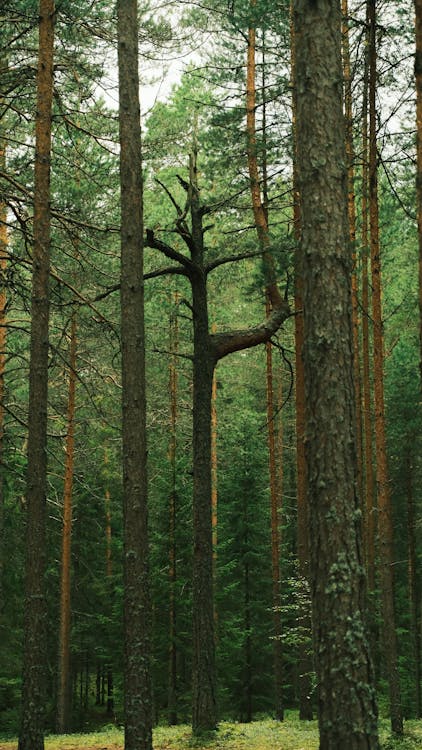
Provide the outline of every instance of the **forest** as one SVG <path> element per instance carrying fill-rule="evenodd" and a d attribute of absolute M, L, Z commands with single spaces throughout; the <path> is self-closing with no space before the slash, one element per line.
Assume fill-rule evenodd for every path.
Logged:
<path fill-rule="evenodd" d="M 96 0 L 0 0 L 0 749 L 36 750 L 83 747 L 134 750 L 197 748 L 312 750 L 411 750 L 422 746 L 421 640 L 422 636 L 422 0 Z"/>

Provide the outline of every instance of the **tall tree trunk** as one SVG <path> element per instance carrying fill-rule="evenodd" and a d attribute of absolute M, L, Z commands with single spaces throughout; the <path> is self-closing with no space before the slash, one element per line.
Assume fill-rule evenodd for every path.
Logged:
<path fill-rule="evenodd" d="M 50 216 L 50 171 L 52 106 L 53 86 L 54 0 L 39 0 L 39 41 L 37 85 L 34 190 L 34 213 L 33 228 L 34 234 L 31 313 L 28 432 L 28 455 L 26 501 L 27 507 L 26 530 L 26 588 L 22 701 L 22 711 L 18 750 L 42 750 L 44 746 L 44 726 L 46 706 L 46 619 L 45 588 L 46 552 L 47 420 L 49 329 Z"/>
<path fill-rule="evenodd" d="M 245 486 L 242 495 L 242 523 L 244 531 L 243 538 L 242 563 L 243 563 L 243 580 L 244 628 L 244 664 L 242 678 L 242 696 L 240 716 L 241 721 L 248 723 L 253 720 L 252 655 L 251 620 L 251 603 L 249 553 L 249 516 L 248 507 L 249 501 L 247 488 Z M 247 472 L 247 467 L 245 466 L 243 471 Z"/>
<path fill-rule="evenodd" d="M 193 315 L 194 326 L 193 389 L 193 471 L 194 493 L 193 519 L 194 529 L 193 609 L 193 705 L 192 724 L 194 733 L 214 729 L 217 723 L 216 684 L 215 661 L 212 548 L 211 467 L 211 405 L 213 372 L 215 363 L 210 356 L 210 348 L 206 281 L 202 275 L 198 273 L 192 279 Z M 200 257 L 203 252 L 203 240 L 198 231 L 195 244 Z M 198 203 L 195 184 L 193 190 L 193 205 Z M 203 259 L 198 257 L 198 261 L 201 266 Z"/>
<path fill-rule="evenodd" d="M 149 588 L 148 549 L 147 467 L 146 423 L 143 246 L 142 164 L 141 154 L 138 55 L 138 20 L 136 0 L 117 0 L 118 20 L 119 116 L 120 138 L 121 229 L 121 317 L 122 385 L 123 494 L 124 578 L 124 630 L 125 652 L 124 672 L 125 694 L 125 750 L 152 750 L 152 703 L 150 669 L 150 638 L 151 606 Z"/>
<path fill-rule="evenodd" d="M 170 320 L 170 348 L 171 356 L 169 368 L 170 408 L 170 429 L 169 458 L 171 478 L 171 485 L 169 499 L 169 675 L 168 698 L 168 721 L 170 725 L 176 725 L 178 721 L 177 712 L 177 631 L 176 598 L 177 569 L 176 564 L 177 557 L 176 538 L 177 506 L 176 468 L 177 426 L 177 389 L 178 385 L 177 370 L 178 336 L 178 320 L 177 316 L 178 296 L 177 291 L 174 296 L 174 307 Z"/>
<path fill-rule="evenodd" d="M 71 607 L 71 546 L 72 524 L 72 499 L 74 468 L 75 397 L 76 389 L 77 322 L 76 312 L 73 311 L 71 319 L 67 421 L 67 428 L 65 446 L 65 466 L 63 506 L 62 550 L 61 563 L 60 608 L 59 649 L 58 664 L 57 726 L 58 734 L 70 732 L 71 727 L 71 684 L 70 661 Z"/>
<path fill-rule="evenodd" d="M 211 403 L 211 493 L 212 515 L 212 537 L 213 559 L 213 577 L 214 599 L 214 618 L 216 631 L 218 624 L 218 613 L 215 595 L 217 587 L 217 553 L 218 531 L 218 490 L 217 467 L 217 380 L 216 369 L 214 369 L 212 386 Z M 213 323 L 211 329 L 213 334 L 217 331 L 217 326 Z"/>
<path fill-rule="evenodd" d="M 414 0 L 415 14 L 415 35 L 416 43 L 415 66 L 416 96 L 416 114 L 417 136 L 417 173 L 416 177 L 417 195 L 417 212 L 419 255 L 419 309 L 420 343 L 420 380 L 422 389 L 422 0 Z"/>
<path fill-rule="evenodd" d="M 410 457 L 406 455 L 407 504 L 408 549 L 408 576 L 411 632 L 414 657 L 415 698 L 416 712 L 417 718 L 421 718 L 422 712 L 421 679 L 421 652 L 420 609 L 421 605 L 420 588 L 420 579 L 418 571 L 416 548 L 415 517 L 415 512 L 413 492 L 413 469 Z"/>
<path fill-rule="evenodd" d="M 386 438 L 383 371 L 384 357 L 383 324 L 381 302 L 381 271 L 377 174 L 376 90 L 377 63 L 376 58 L 376 0 L 368 0 L 369 36 L 369 198 L 372 294 L 374 381 L 376 461 L 377 466 L 378 514 L 380 569 L 381 595 L 384 625 L 383 626 L 385 651 L 384 653 L 390 692 L 390 710 L 392 731 L 400 736 L 403 732 L 403 723 L 398 666 L 398 650 L 394 593 L 394 552 L 393 525 L 386 446 Z"/>
<path fill-rule="evenodd" d="M 7 322 L 6 309 L 7 305 L 6 284 L 7 257 L 8 249 L 7 208 L 4 202 L 0 200 L 0 466 L 3 465 L 4 444 L 5 392 L 6 341 Z M 4 567 L 3 548 L 4 506 L 4 472 L 0 470 L 0 619 L 4 610 L 3 593 L 3 571 Z M 0 138 L 0 171 L 5 171 L 6 163 L 6 145 L 4 140 Z M 4 62 L 0 59 L 0 65 Z"/>
<path fill-rule="evenodd" d="M 256 142 L 256 32 L 255 27 L 251 25 L 248 31 L 246 109 L 247 141 L 247 153 L 253 214 L 262 253 L 266 285 L 267 317 L 270 313 L 271 307 L 275 292 L 275 265 L 270 250 L 267 209 L 266 201 L 262 201 Z M 272 563 L 273 597 L 272 603 L 273 613 L 275 699 L 276 703 L 275 711 L 277 719 L 283 720 L 283 671 L 281 641 L 280 576 L 280 542 L 279 519 L 277 509 L 278 502 L 276 480 L 275 444 L 274 429 L 273 408 L 271 344 L 268 340 L 266 345 L 267 387 L 267 410 L 268 434 L 270 490 L 271 516 L 271 559 Z M 256 6 L 256 0 L 251 0 L 250 4 L 251 10 Z M 264 155 L 264 172 L 266 173 L 266 159 Z M 266 193 L 266 179 L 264 183 Z"/>
<path fill-rule="evenodd" d="M 281 611 L 280 578 L 281 578 L 280 559 L 281 536 L 280 532 L 281 520 L 281 488 L 277 480 L 276 437 L 274 403 L 274 394 L 272 348 L 270 340 L 266 345 L 266 393 L 269 466 L 271 535 L 272 600 L 273 620 L 273 656 L 276 704 L 275 709 L 275 718 L 280 721 L 284 719 L 283 702 L 282 637 Z M 267 317 L 269 314 L 269 302 L 267 302 Z"/>
<path fill-rule="evenodd" d="M 106 549 L 106 570 L 107 596 L 107 606 L 110 620 L 111 620 L 113 604 L 113 582 L 112 537 L 111 512 L 111 498 L 109 488 L 105 488 L 105 527 Z M 106 715 L 110 717 L 114 717 L 114 689 L 112 664 L 109 660 L 106 666 L 107 678 L 107 692 Z M 105 448 L 104 455 L 104 462 L 106 470 L 109 460 L 107 448 Z M 108 656 L 110 660 L 112 655 L 109 652 Z"/>
<path fill-rule="evenodd" d="M 311 548 L 311 583 L 315 655 L 318 689 L 320 750 L 366 750 L 378 748 L 376 699 L 365 624 L 365 592 L 359 503 L 356 484 L 355 393 L 353 379 L 353 343 L 351 313 L 351 264 L 347 210 L 347 181 L 342 100 L 341 35 L 340 3 L 329 0 L 295 0 L 295 27 L 297 77 L 297 143 L 302 221 L 302 246 L 305 341 L 304 356 L 306 397 L 307 469 Z"/>
<path fill-rule="evenodd" d="M 309 518 L 306 487 L 305 428 L 305 394 L 303 352 L 304 340 L 302 260 L 300 243 L 301 235 L 301 217 L 298 172 L 297 143 L 297 88 L 296 84 L 295 33 L 293 17 L 293 0 L 291 4 L 291 69 L 292 91 L 292 129 L 294 154 L 293 159 L 293 227 L 296 246 L 294 263 L 295 267 L 294 282 L 295 332 L 295 410 L 296 432 L 296 484 L 297 506 L 297 552 L 300 577 L 305 585 L 309 584 Z M 299 675 L 299 717 L 303 720 L 313 720 L 313 713 L 311 694 L 311 674 L 313 670 L 312 659 L 306 648 L 301 648 L 298 661 Z M 307 610 L 299 611 L 299 621 L 307 632 L 311 633 L 312 629 L 311 619 Z"/>
<path fill-rule="evenodd" d="M 368 590 L 371 595 L 375 590 L 375 575 L 376 503 L 374 481 L 373 432 L 371 402 L 370 328 L 369 324 L 371 303 L 368 274 L 369 242 L 368 232 L 369 222 L 368 206 L 369 186 L 368 112 L 368 97 L 369 63 L 366 44 L 364 66 L 364 83 L 362 113 L 362 199 L 361 203 L 362 223 L 361 235 L 362 253 L 362 335 L 363 417 L 365 469 L 365 500 L 364 504 L 365 554 L 368 585 Z"/>
<path fill-rule="evenodd" d="M 342 0 L 342 41 L 344 88 L 344 101 L 346 128 L 345 140 L 347 164 L 348 202 L 349 235 L 352 258 L 352 278 L 351 282 L 352 300 L 353 361 L 356 410 L 356 438 L 357 460 L 357 485 L 359 497 L 363 498 L 362 444 L 362 425 L 360 361 L 359 342 L 359 313 L 356 238 L 356 204 L 354 184 L 355 178 L 355 169 L 354 164 L 355 158 L 353 138 L 352 82 L 350 58 L 348 11 L 348 0 Z"/>

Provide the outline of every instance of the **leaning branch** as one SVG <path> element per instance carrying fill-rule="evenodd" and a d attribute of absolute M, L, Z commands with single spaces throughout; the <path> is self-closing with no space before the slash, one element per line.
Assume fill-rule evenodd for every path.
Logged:
<path fill-rule="evenodd" d="M 213 334 L 210 336 L 216 362 L 232 352 L 243 350 L 267 342 L 279 329 L 283 323 L 291 314 L 287 300 L 281 300 L 281 304 L 274 308 L 271 314 L 264 322 L 257 326 L 244 330 L 237 330 Z"/>

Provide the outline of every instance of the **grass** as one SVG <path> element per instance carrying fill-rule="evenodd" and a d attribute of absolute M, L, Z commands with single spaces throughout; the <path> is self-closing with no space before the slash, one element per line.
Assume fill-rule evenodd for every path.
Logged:
<path fill-rule="evenodd" d="M 205 738 L 193 739 L 190 727 L 186 725 L 174 727 L 160 726 L 154 729 L 154 750 L 319 750 L 317 722 L 300 722 L 295 712 L 289 712 L 285 720 L 282 724 L 270 719 L 253 722 L 249 724 L 221 722 L 219 730 Z M 53 735 L 46 737 L 45 746 L 46 750 L 123 750 L 123 732 L 115 727 L 109 726 L 98 732 L 57 736 Z M 380 734 L 382 750 L 422 750 L 422 721 L 406 721 L 405 736 L 402 740 L 390 738 L 389 729 L 389 722 L 383 719 L 380 723 Z M 0 750 L 17 750 L 17 740 L 0 743 Z"/>

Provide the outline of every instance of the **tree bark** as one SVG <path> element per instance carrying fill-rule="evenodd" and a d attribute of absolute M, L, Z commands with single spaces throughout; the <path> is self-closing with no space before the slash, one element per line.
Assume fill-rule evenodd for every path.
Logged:
<path fill-rule="evenodd" d="M 256 137 L 256 28 L 251 24 L 248 30 L 246 106 L 247 153 L 250 188 L 254 219 L 263 259 L 266 288 L 267 317 L 269 317 L 272 302 L 279 303 L 279 295 L 276 283 L 275 263 L 270 248 L 267 205 L 262 199 L 258 161 Z M 278 501 L 276 481 L 275 440 L 273 401 L 272 355 L 270 339 L 266 343 L 266 373 L 269 470 L 271 518 L 272 605 L 273 611 L 273 654 L 275 689 L 275 715 L 278 720 L 283 720 L 284 715 L 283 702 L 283 671 L 281 641 L 280 576 L 280 546 L 279 515 L 277 511 Z M 253 11 L 256 5 L 256 0 L 250 0 L 250 7 Z M 266 174 L 266 156 L 264 152 L 264 174 Z M 266 178 L 263 186 L 266 194 Z"/>
<path fill-rule="evenodd" d="M 415 59 L 416 106 L 417 162 L 416 186 L 417 190 L 417 214 L 418 234 L 419 256 L 419 325 L 420 347 L 420 381 L 422 389 L 422 0 L 414 0 L 415 14 L 415 40 L 416 44 Z"/>
<path fill-rule="evenodd" d="M 7 216 L 7 208 L 4 202 L 0 200 L 0 466 L 3 465 L 5 422 L 5 382 L 6 348 L 7 317 L 6 312 L 7 305 L 6 280 L 8 245 Z M 0 471 L 0 478 L 0 619 L 4 610 L 3 591 L 3 579 L 4 561 L 3 557 L 4 499 L 4 472 Z M 0 170 L 5 172 L 6 162 L 6 145 L 4 140 L 0 137 Z M 0 59 L 0 67 L 2 62 Z"/>
<path fill-rule="evenodd" d="M 374 382 L 376 470 L 378 505 L 378 518 L 381 596 L 383 617 L 384 651 L 390 694 L 390 707 L 391 725 L 393 733 L 403 735 L 403 722 L 398 665 L 398 646 L 396 630 L 396 619 L 394 595 L 394 553 L 393 524 L 387 456 L 384 396 L 384 378 L 383 374 L 384 356 L 383 323 L 381 301 L 381 271 L 377 168 L 376 92 L 377 63 L 376 54 L 376 0 L 368 0 L 369 38 L 369 206 L 371 261 L 373 338 Z"/>
<path fill-rule="evenodd" d="M 416 548 L 415 507 L 413 492 L 413 469 L 410 457 L 406 456 L 407 503 L 408 550 L 408 577 L 411 632 L 414 660 L 415 697 L 416 711 L 416 717 L 421 719 L 422 711 L 421 678 L 421 635 L 420 608 L 421 604 L 420 589 L 420 577 L 418 571 Z"/>
<path fill-rule="evenodd" d="M 169 725 L 176 725 L 178 721 L 177 714 L 177 646 L 176 642 L 177 636 L 176 596 L 177 569 L 176 562 L 177 558 L 176 539 L 177 503 L 176 471 L 177 423 L 177 388 L 178 384 L 177 369 L 178 337 L 178 321 L 177 317 L 178 293 L 174 294 L 174 307 L 170 319 L 170 346 L 171 356 L 169 368 L 170 414 L 170 428 L 169 457 L 171 481 L 169 500 L 169 677 L 168 700 L 168 719 Z"/>
<path fill-rule="evenodd" d="M 295 410 L 296 432 L 296 484 L 297 506 L 297 550 L 299 574 L 303 582 L 309 583 L 309 518 L 306 487 L 307 485 L 305 447 L 305 390 L 303 357 L 304 335 L 303 304 L 303 279 L 301 247 L 301 218 L 298 171 L 297 140 L 297 88 L 296 83 L 295 32 L 293 14 L 293 0 L 291 4 L 291 59 L 292 105 L 293 163 L 293 228 L 296 245 L 294 264 L 295 353 Z M 303 647 L 299 654 L 298 666 L 299 672 L 299 717 L 303 720 L 313 720 L 313 711 L 311 693 L 311 675 L 313 668 L 311 655 Z M 301 610 L 299 614 L 300 624 L 311 634 L 312 624 L 308 611 Z"/>
<path fill-rule="evenodd" d="M 266 384 L 267 428 L 269 467 L 270 501 L 271 535 L 272 602 L 273 618 L 273 662 L 275 686 L 275 718 L 282 722 L 284 718 L 283 699 L 283 675 L 282 653 L 281 590 L 280 584 L 281 576 L 280 555 L 281 541 L 281 511 L 282 489 L 277 480 L 276 441 L 274 402 L 274 386 L 272 354 L 272 346 L 269 340 L 266 344 Z M 267 317 L 269 314 L 269 302 L 267 302 Z"/>
<path fill-rule="evenodd" d="M 54 15 L 54 0 L 39 0 L 39 39 L 35 147 L 33 245 L 30 352 L 28 430 L 28 454 L 26 500 L 27 509 L 26 528 L 26 587 L 22 700 L 22 712 L 19 739 L 19 750 L 44 750 L 44 727 L 46 707 L 46 615 L 45 592 L 46 546 L 47 423 L 49 329 L 50 216 L 50 170 L 53 79 Z"/>
<path fill-rule="evenodd" d="M 151 606 L 149 588 L 148 549 L 147 467 L 146 422 L 144 310 L 142 174 L 138 62 L 138 21 L 136 0 L 119 0 L 117 6 L 118 20 L 119 116 L 120 140 L 121 227 L 121 317 L 122 385 L 123 495 L 124 578 L 124 632 L 125 650 L 124 673 L 125 695 L 125 750 L 152 750 L 152 703 L 150 669 L 150 638 Z"/>
<path fill-rule="evenodd" d="M 346 128 L 345 142 L 347 163 L 348 205 L 349 234 L 352 259 L 352 275 L 351 282 L 352 304 L 353 360 L 356 412 L 356 439 L 357 461 L 357 486 L 359 497 L 363 499 L 362 440 L 362 407 L 360 367 L 359 324 L 358 280 L 357 269 L 356 234 L 356 204 L 354 183 L 355 179 L 355 157 L 353 137 L 352 81 L 349 38 L 348 0 L 342 0 L 342 43 L 344 86 L 344 101 Z"/>
<path fill-rule="evenodd" d="M 214 369 L 213 376 L 211 400 L 211 486 L 212 526 L 213 569 L 214 608 L 214 618 L 216 633 L 218 625 L 218 612 L 216 602 L 215 594 L 217 587 L 217 553 L 218 531 L 218 481 L 217 468 L 218 464 L 217 449 L 217 382 L 216 369 Z M 217 326 L 213 323 L 211 329 L 213 334 L 217 331 Z"/>
<path fill-rule="evenodd" d="M 365 624 L 365 588 L 361 533 L 361 512 L 357 492 L 355 393 L 353 379 L 353 342 L 351 312 L 351 263 L 347 210 L 347 179 L 342 102 L 341 31 L 340 4 L 332 0 L 296 0 L 294 21 L 296 42 L 297 140 L 302 226 L 301 250 L 303 259 L 304 359 L 306 398 L 306 448 L 311 549 L 311 585 L 314 633 L 314 648 L 318 686 L 320 750 L 366 750 L 378 748 L 376 698 Z"/>
<path fill-rule="evenodd" d="M 368 204 L 369 190 L 369 160 L 368 137 L 368 83 L 369 67 L 368 54 L 366 49 L 365 60 L 363 101 L 362 108 L 362 200 L 361 204 L 362 220 L 361 238 L 362 248 L 362 335 L 363 417 L 365 469 L 365 501 L 364 505 L 365 513 L 365 552 L 368 587 L 370 595 L 375 591 L 375 576 L 376 504 L 374 481 L 373 429 L 371 405 L 370 328 L 370 314 L 371 304 L 368 274 L 369 242 L 368 232 L 369 222 Z"/>
<path fill-rule="evenodd" d="M 74 468 L 75 399 L 76 391 L 77 321 L 76 312 L 73 311 L 71 320 L 67 422 L 67 429 L 65 445 L 65 468 L 63 502 L 63 516 L 61 570 L 59 647 L 58 670 L 57 723 L 57 734 L 68 733 L 71 728 L 71 685 L 70 662 L 71 608 L 71 546 L 72 524 L 72 499 Z"/>
<path fill-rule="evenodd" d="M 193 700 L 192 725 L 194 733 L 215 729 L 217 725 L 217 717 L 213 585 L 212 510 L 211 451 L 211 410 L 213 374 L 216 361 L 213 357 L 209 329 L 207 291 L 206 278 L 202 270 L 204 266 L 204 251 L 201 213 L 197 183 L 195 154 L 191 161 L 190 198 L 191 205 L 193 250 L 192 259 L 195 264 L 195 272 L 191 275 L 194 353 L 193 358 L 193 477 L 194 493 L 193 514 L 194 536 L 193 591 Z"/>

